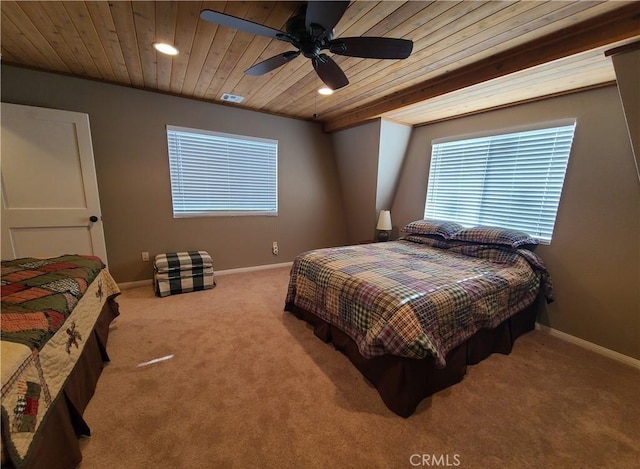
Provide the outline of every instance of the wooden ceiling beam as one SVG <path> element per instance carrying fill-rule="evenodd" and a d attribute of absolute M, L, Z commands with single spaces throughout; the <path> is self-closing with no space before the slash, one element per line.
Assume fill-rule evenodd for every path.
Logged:
<path fill-rule="evenodd" d="M 640 36 L 640 2 L 635 2 L 563 30 L 500 53 L 474 64 L 469 65 L 411 87 L 407 89 L 382 98 L 339 117 L 322 123 L 324 132 L 332 132 L 355 126 L 377 117 L 384 113 L 496 78 L 602 46 L 635 37 Z"/>

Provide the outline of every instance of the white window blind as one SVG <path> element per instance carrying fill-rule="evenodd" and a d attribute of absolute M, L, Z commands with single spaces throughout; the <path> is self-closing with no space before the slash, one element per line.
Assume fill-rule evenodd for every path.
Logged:
<path fill-rule="evenodd" d="M 277 197 L 277 155 L 278 141 L 272 140 L 177 127 L 167 125 L 167 133 L 173 209 L 174 218 L 199 216 L 234 215 L 277 215 L 278 208 Z"/>
<path fill-rule="evenodd" d="M 575 121 L 570 125 L 433 144 L 425 213 L 425 218 L 455 221 L 466 226 L 483 225 L 504 227 L 523 231 L 543 241 L 550 242 L 552 235 L 575 128 Z"/>

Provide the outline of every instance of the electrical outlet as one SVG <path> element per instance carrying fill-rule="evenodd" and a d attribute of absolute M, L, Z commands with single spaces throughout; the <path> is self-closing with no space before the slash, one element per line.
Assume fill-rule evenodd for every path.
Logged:
<path fill-rule="evenodd" d="M 279 250 L 278 249 L 278 245 L 276 241 L 274 241 L 272 245 L 272 252 L 274 255 L 278 255 Z"/>
<path fill-rule="evenodd" d="M 149 252 L 143 252 L 141 253 L 142 261 L 148 262 L 149 260 Z"/>

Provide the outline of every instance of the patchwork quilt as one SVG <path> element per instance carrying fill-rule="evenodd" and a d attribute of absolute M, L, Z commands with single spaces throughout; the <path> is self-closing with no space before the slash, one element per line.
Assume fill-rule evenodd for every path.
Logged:
<path fill-rule="evenodd" d="M 47 259 L 26 258 L 2 262 L 0 287 L 2 312 L 0 354 L 2 370 L 2 422 L 3 444 L 11 455 L 13 463 L 19 465 L 26 458 L 33 438 L 51 405 L 59 394 L 76 363 L 107 299 L 119 293 L 119 288 L 99 258 L 87 256 L 66 255 L 57 258 Z"/>
<path fill-rule="evenodd" d="M 444 367 L 446 354 L 483 328 L 494 328 L 509 317 L 531 305 L 542 287 L 551 301 L 551 284 L 541 259 L 534 252 L 491 245 L 469 244 L 451 246 L 446 249 L 408 240 L 359 245 L 316 250 L 301 254 L 294 260 L 286 301 L 306 310 L 341 329 L 355 341 L 361 354 L 367 358 L 387 354 L 420 359 L 435 356 L 437 366 Z"/>
<path fill-rule="evenodd" d="M 68 255 L 50 259 L 42 259 L 26 258 L 2 262 L 0 290 L 2 314 L 1 340 L 22 343 L 38 351 L 62 325 L 97 274 L 105 267 L 102 261 L 94 257 Z"/>

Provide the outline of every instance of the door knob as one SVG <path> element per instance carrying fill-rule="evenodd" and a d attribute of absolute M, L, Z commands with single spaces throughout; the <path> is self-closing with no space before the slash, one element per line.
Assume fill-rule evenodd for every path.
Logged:
<path fill-rule="evenodd" d="M 89 218 L 90 222 L 94 222 L 94 223 L 98 221 L 98 217 L 94 215 Z"/>

